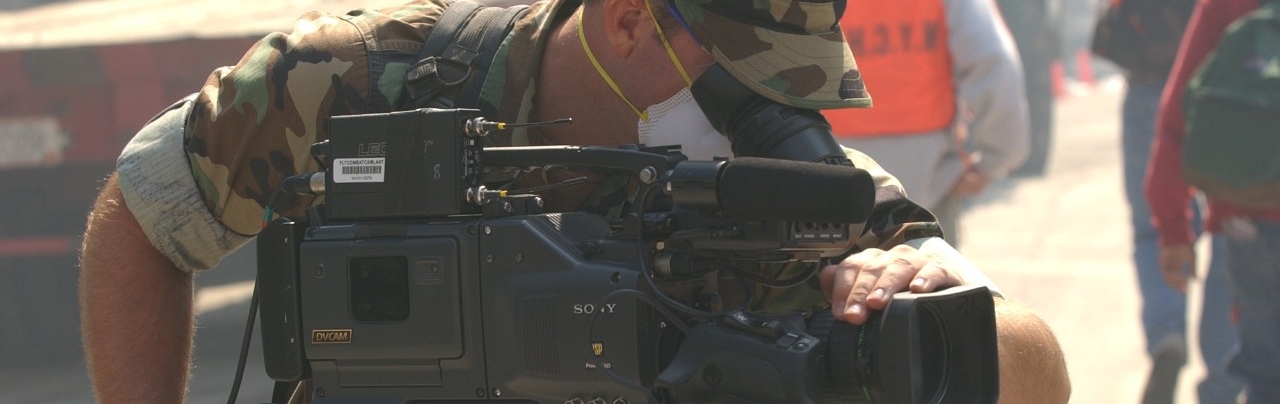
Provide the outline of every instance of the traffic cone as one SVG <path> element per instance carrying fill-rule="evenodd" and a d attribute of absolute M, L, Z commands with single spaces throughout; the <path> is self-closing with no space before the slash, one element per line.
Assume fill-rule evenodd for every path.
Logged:
<path fill-rule="evenodd" d="M 1077 78 L 1081 84 L 1091 87 L 1095 84 L 1095 78 L 1092 66 L 1092 56 L 1089 50 L 1079 49 L 1076 54 L 1077 71 L 1078 75 Z"/>
<path fill-rule="evenodd" d="M 1060 60 L 1055 60 L 1050 63 L 1051 87 L 1052 93 L 1056 99 L 1065 96 L 1067 92 L 1064 69 Z"/>

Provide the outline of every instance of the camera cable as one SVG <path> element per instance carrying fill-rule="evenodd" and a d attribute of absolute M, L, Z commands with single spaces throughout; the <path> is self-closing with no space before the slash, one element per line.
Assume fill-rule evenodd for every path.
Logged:
<path fill-rule="evenodd" d="M 249 310 L 241 343 L 236 369 L 228 399 L 228 404 L 234 404 L 237 400 L 247 362 L 248 353 L 256 320 L 259 298 L 258 278 L 255 274 L 253 290 L 249 305 Z M 273 215 L 273 206 L 276 198 L 287 189 L 282 186 L 276 188 L 271 194 L 264 210 L 263 229 L 267 226 Z"/>
<path fill-rule="evenodd" d="M 653 271 L 646 258 L 642 230 L 637 235 L 637 241 L 641 271 L 640 277 L 644 279 L 651 292 L 647 293 L 636 289 L 619 289 L 606 294 L 600 298 L 597 304 L 602 305 L 624 296 L 633 298 L 650 306 L 660 314 L 673 326 L 686 335 L 692 332 L 692 328 L 673 312 L 672 308 L 695 317 L 714 317 L 716 313 L 702 311 L 692 308 L 665 295 L 653 281 Z M 626 379 L 601 362 L 599 358 L 593 356 L 592 363 L 595 368 L 619 384 L 640 392 L 646 396 L 649 402 L 662 403 L 653 390 L 635 381 Z M 656 186 L 647 186 L 639 190 L 635 210 L 642 216 L 646 209 L 648 200 Z M 588 323 L 587 346 L 591 346 L 596 342 L 595 335 L 596 323 L 599 317 L 599 311 L 591 315 Z M 662 180 L 654 182 L 660 184 Z"/>
<path fill-rule="evenodd" d="M 255 276 L 254 288 L 249 307 L 249 314 L 246 323 L 235 374 L 232 386 L 228 400 L 228 404 L 234 404 L 238 396 L 247 362 L 248 351 L 252 336 L 255 320 L 257 316 L 257 311 L 259 296 L 257 281 Z"/>
<path fill-rule="evenodd" d="M 754 297 L 752 290 L 742 279 L 738 278 L 744 288 L 745 298 L 743 304 L 734 309 L 718 312 L 706 311 L 695 308 L 667 296 L 655 282 L 655 272 L 651 264 L 651 260 L 646 255 L 643 229 L 637 229 L 635 236 L 637 240 L 638 259 L 641 271 L 641 276 L 650 290 L 650 295 L 660 301 L 666 306 L 689 316 L 700 318 L 712 318 L 726 315 L 734 311 L 747 309 Z M 641 216 L 647 209 L 647 205 L 655 190 L 661 189 L 664 182 L 668 181 L 669 177 L 664 176 L 639 190 L 636 199 L 636 213 Z"/>
<path fill-rule="evenodd" d="M 602 296 L 597 304 L 602 305 L 622 297 L 630 297 L 649 305 L 672 325 L 687 336 L 694 330 L 673 311 L 678 311 L 693 318 L 710 319 L 721 317 L 733 312 L 748 309 L 754 297 L 754 293 L 746 277 L 735 276 L 743 288 L 745 297 L 744 302 L 734 309 L 723 311 L 706 311 L 695 308 L 676 300 L 664 293 L 654 280 L 654 271 L 643 247 L 638 250 L 641 275 L 649 292 L 633 289 L 619 289 Z M 595 367 L 607 376 L 622 385 L 641 392 L 647 396 L 650 402 L 662 403 L 655 391 L 635 381 L 629 380 L 616 373 L 597 358 L 592 361 Z M 635 210 L 640 216 L 646 212 L 650 198 L 654 196 L 654 190 L 661 189 L 661 184 L 668 179 L 664 177 L 638 191 Z M 600 313 L 591 314 L 589 322 L 587 340 L 589 346 L 596 341 L 595 334 L 596 323 Z M 809 272 L 786 281 L 802 282 L 813 274 Z M 638 246 L 645 246 L 643 230 L 639 230 L 636 236 Z M 735 272 L 747 272 L 739 268 L 734 267 Z"/>
<path fill-rule="evenodd" d="M 692 328 L 682 322 L 675 314 L 652 298 L 649 294 L 633 289 L 619 289 L 605 295 L 599 300 L 599 304 L 604 304 L 623 296 L 628 296 L 649 304 L 672 324 L 685 334 L 692 332 Z M 593 356 L 592 364 L 600 371 L 618 383 L 643 393 L 648 397 L 650 402 L 661 403 L 657 398 L 652 390 L 634 381 L 626 379 L 601 362 L 598 356 Z M 591 315 L 589 319 L 587 341 L 589 347 L 596 342 L 594 334 L 595 327 L 600 311 Z"/>

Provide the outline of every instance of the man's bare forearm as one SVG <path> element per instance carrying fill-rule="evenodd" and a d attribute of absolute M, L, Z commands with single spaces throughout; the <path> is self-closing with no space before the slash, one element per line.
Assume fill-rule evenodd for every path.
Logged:
<path fill-rule="evenodd" d="M 178 403 L 183 401 L 189 372 L 193 330 L 192 294 L 193 282 L 191 274 L 177 269 L 169 260 L 154 249 L 127 208 L 114 176 L 108 181 L 89 218 L 81 258 L 80 294 L 84 343 L 88 368 L 99 403 Z"/>

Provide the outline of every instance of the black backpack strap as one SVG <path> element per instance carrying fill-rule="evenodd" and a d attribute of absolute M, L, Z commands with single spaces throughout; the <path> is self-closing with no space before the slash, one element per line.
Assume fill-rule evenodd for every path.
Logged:
<path fill-rule="evenodd" d="M 449 6 L 437 22 L 419 54 L 419 61 L 405 74 L 410 106 L 419 108 L 424 107 L 448 108 L 457 107 L 477 107 L 484 80 L 498 48 L 509 32 L 515 20 L 527 11 L 528 6 L 520 5 L 507 8 L 487 7 L 473 0 L 458 0 Z M 464 88 L 460 88 L 473 73 L 480 74 Z"/>

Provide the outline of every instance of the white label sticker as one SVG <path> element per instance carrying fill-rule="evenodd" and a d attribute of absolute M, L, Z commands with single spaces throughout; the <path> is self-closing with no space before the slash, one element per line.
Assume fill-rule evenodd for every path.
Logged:
<path fill-rule="evenodd" d="M 333 177 L 335 183 L 367 183 L 374 182 L 379 183 L 384 182 L 384 178 L 385 158 L 349 158 L 347 159 L 335 159 L 333 162 Z"/>
<path fill-rule="evenodd" d="M 56 118 L 47 116 L 24 118 L 0 118 L 0 168 L 48 166 L 56 165 L 62 161 L 63 151 L 70 143 L 68 138 L 61 128 Z"/>

